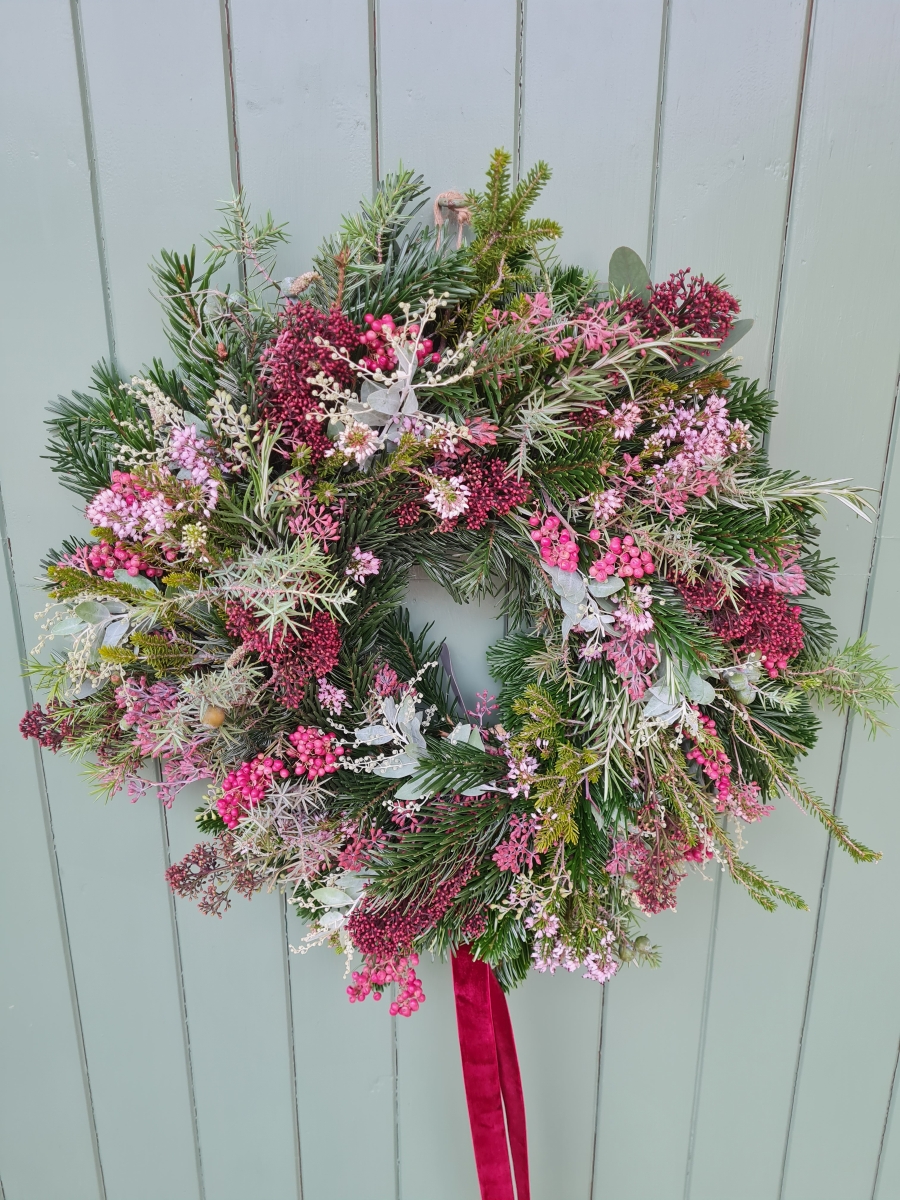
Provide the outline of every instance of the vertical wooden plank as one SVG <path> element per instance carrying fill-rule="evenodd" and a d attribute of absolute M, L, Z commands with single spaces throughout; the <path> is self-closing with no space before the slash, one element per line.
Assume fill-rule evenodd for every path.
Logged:
<path fill-rule="evenodd" d="M 516 0 L 460 0 L 449 6 L 418 3 L 414 0 L 377 0 L 377 45 L 379 174 L 395 172 L 400 162 L 422 174 L 433 193 L 451 189 L 481 188 L 492 150 L 501 146 L 512 152 L 516 102 Z"/>
<path fill-rule="evenodd" d="M 516 0 L 463 1 L 450 7 L 416 4 L 406 0 L 379 0 L 376 7 L 379 175 L 395 171 L 400 162 L 423 174 L 432 193 L 481 187 L 492 149 L 501 146 L 513 151 L 516 102 Z M 410 1200 L 474 1195 L 474 1170 L 463 1101 L 449 968 L 444 964 L 423 964 L 427 1003 L 414 1018 L 397 1020 L 400 1195 Z M 425 580 L 413 580 L 409 597 L 410 609 L 419 625 L 439 615 L 438 637 L 447 635 L 455 667 L 458 660 L 463 691 L 489 686 L 482 650 L 502 632 L 489 607 L 457 609 Z M 435 1154 L 442 1170 L 434 1171 Z"/>
<path fill-rule="evenodd" d="M 870 744 L 859 722 L 852 725 L 838 797 L 839 811 L 859 837 L 881 850 L 884 859 L 874 868 L 860 868 L 830 850 L 822 913 L 784 1181 L 785 1200 L 805 1200 L 826 1195 L 867 1197 L 873 1192 L 895 1077 L 900 1020 L 897 998 L 900 977 L 895 932 L 900 864 L 900 821 L 896 801 L 897 736 L 900 720 L 891 712 L 891 733 Z M 900 475 L 895 445 L 891 460 L 873 572 L 866 632 L 895 663 L 900 653 L 896 616 L 900 602 Z M 885 1184 L 882 1171 L 881 1195 L 891 1195 Z M 888 1157 L 888 1178 L 893 1167 Z"/>
<path fill-rule="evenodd" d="M 161 0 L 149 5 L 121 5 L 112 0 L 79 0 L 82 15 L 116 348 L 122 371 L 132 372 L 164 349 L 159 312 L 147 266 L 161 248 L 185 250 L 196 242 L 200 259 L 206 253 L 203 237 L 217 224 L 217 205 L 232 195 L 229 124 L 218 0 L 194 0 L 190 4 Z"/>
<path fill-rule="evenodd" d="M 700 1044 L 706 973 L 713 919 L 714 875 L 711 868 L 705 878 L 693 874 L 680 888 L 677 912 L 659 914 L 644 929 L 662 952 L 662 967 L 657 970 L 626 968 L 608 984 L 601 1057 L 593 1195 L 596 1200 L 682 1200 L 697 1059 Z"/>
<path fill-rule="evenodd" d="M 304 954 L 292 954 L 290 963 L 304 1200 L 357 1200 L 361 1197 L 396 1200 L 393 1039 L 386 1003 L 349 1004 L 344 960 L 327 947 L 316 947 Z M 300 947 L 306 928 L 290 910 L 286 921 L 290 946 Z"/>
<path fill-rule="evenodd" d="M 20 649 L 12 606 L 16 601 L 11 571 L 0 593 L 0 726 L 4 751 L 3 836 L 0 848 L 0 960 L 3 964 L 0 988 L 0 1161 L 4 1200 L 24 1200 L 37 1195 L 69 1195 L 74 1200 L 99 1200 L 103 1193 L 89 1087 L 82 1050 L 80 1022 L 65 941 L 66 933 L 40 776 L 40 763 L 33 746 L 16 739 L 16 726 L 26 706 L 26 690 L 19 681 Z M 56 1148 L 53 1154 L 45 1153 L 48 1142 Z"/>
<path fill-rule="evenodd" d="M 185 992 L 200 1149 L 206 1195 L 217 1200 L 240 1200 L 257 1193 L 269 1200 L 296 1200 L 300 1192 L 298 1143 L 294 1094 L 294 1066 L 290 1052 L 290 1012 L 281 895 L 262 893 L 249 902 L 239 895 L 221 920 L 201 914 L 194 901 L 176 900 L 178 930 Z M 193 818 L 195 807 L 201 802 L 203 789 L 198 785 L 184 791 L 166 817 L 171 861 L 177 861 L 200 840 Z M 239 1130 L 235 1126 L 236 1106 L 239 1110 Z"/>
<path fill-rule="evenodd" d="M 363 196 L 370 194 L 373 181 L 368 6 L 365 0 L 343 0 L 327 6 L 269 0 L 262 6 L 245 0 L 231 0 L 232 49 L 241 183 L 256 214 L 270 209 L 277 221 L 288 221 L 289 243 L 279 255 L 279 273 L 295 275 L 306 269 L 320 240 L 336 228 L 342 213 L 354 210 Z M 325 947 L 303 956 L 291 955 L 288 965 L 293 1014 L 297 1097 L 304 1199 L 395 1195 L 395 1154 L 392 1021 L 373 1005 L 352 1008 L 346 1000 L 342 961 Z M 353 1128 L 353 1153 L 334 1153 L 347 1128 Z M 298 945 L 304 928 L 290 915 L 290 939 Z M 281 953 L 289 956 L 282 938 Z"/>
<path fill-rule="evenodd" d="M 610 0 L 529 0 L 526 10 L 521 132 L 521 157 L 524 168 L 539 158 L 549 162 L 554 175 L 539 204 L 540 213 L 559 220 L 565 232 L 557 247 L 561 260 L 583 265 L 605 280 L 610 253 L 619 245 L 630 245 L 643 255 L 647 245 L 651 213 L 659 65 L 665 0 L 634 0 L 626 6 Z"/>
<path fill-rule="evenodd" d="M 900 161 L 893 147 L 900 82 L 898 13 L 873 2 L 850 11 L 831 1 L 816 5 L 785 267 L 784 296 L 776 349 L 777 394 L 792 398 L 777 421 L 772 449 L 777 464 L 788 459 L 811 473 L 840 472 L 877 487 L 881 481 L 897 385 L 897 343 L 900 309 L 891 281 L 900 266 L 900 244 L 892 214 L 900 177 Z M 896 852 L 896 826 L 883 805 L 891 790 L 893 752 L 887 740 L 862 752 L 854 729 L 845 757 L 839 803 L 861 838 L 883 843 L 888 860 L 876 867 L 855 867 L 831 851 L 804 1031 L 783 1188 L 783 1197 L 870 1194 L 889 1087 L 890 1063 L 864 1053 L 868 1081 L 863 1085 L 853 1067 L 856 1051 L 885 1046 L 885 1061 L 894 1054 L 897 1041 L 896 1017 L 878 1005 L 877 991 L 889 967 L 878 950 L 887 935 L 877 906 L 891 895 L 890 855 Z M 841 515 L 828 521 L 824 544 L 841 562 L 831 607 L 842 635 L 854 636 L 860 627 L 872 554 L 872 531 Z M 894 500 L 887 502 L 870 627 L 887 652 L 897 645 L 891 608 L 896 588 L 890 532 L 895 532 Z M 854 298 L 862 288 L 868 295 L 864 313 Z M 852 968 L 847 967 L 848 934 L 854 947 Z M 837 353 L 832 332 L 842 329 Z M 896 988 L 896 963 L 889 986 Z"/>
<path fill-rule="evenodd" d="M 372 146 L 368 9 L 367 0 L 334 0 L 325 6 L 305 0 L 231 0 L 235 97 L 240 150 L 240 180 L 255 213 L 271 210 L 276 220 L 289 222 L 290 244 L 279 255 L 285 274 L 296 275 L 309 268 L 311 257 L 323 237 L 333 232 L 342 213 L 354 210 L 372 188 Z"/>

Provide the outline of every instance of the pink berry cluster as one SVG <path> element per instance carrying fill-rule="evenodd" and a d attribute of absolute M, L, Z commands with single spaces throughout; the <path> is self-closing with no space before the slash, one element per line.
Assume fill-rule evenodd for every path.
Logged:
<path fill-rule="evenodd" d="M 579 552 L 577 544 L 566 529 L 560 529 L 561 522 L 558 517 L 534 514 L 528 519 L 531 530 L 531 538 L 539 547 L 541 556 L 544 561 L 565 571 L 573 571 L 577 570 Z"/>
<path fill-rule="evenodd" d="M 220 816 L 229 829 L 235 828 L 242 816 L 252 807 L 256 806 L 266 795 L 276 777 L 286 779 L 290 777 L 290 771 L 282 760 L 261 754 L 254 759 L 240 764 L 238 768 L 227 775 L 223 783 L 223 793 L 216 806 Z"/>
<path fill-rule="evenodd" d="M 373 956 L 368 956 L 362 970 L 352 974 L 353 984 L 346 989 L 350 1002 L 363 1002 L 370 993 L 375 1001 L 380 1001 L 383 987 L 396 983 L 400 989 L 395 1000 L 390 1005 L 390 1014 L 408 1017 L 419 1008 L 425 997 L 421 982 L 414 969 L 418 962 L 418 954 L 413 954 L 380 961 Z"/>
<path fill-rule="evenodd" d="M 732 792 L 732 784 L 730 778 L 732 767 L 730 760 L 720 747 L 710 755 L 701 750 L 698 744 L 686 753 L 687 759 L 698 763 L 704 774 L 712 781 L 720 806 L 718 811 L 722 811 Z M 717 737 L 714 719 L 698 712 L 698 721 L 708 734 Z"/>
<path fill-rule="evenodd" d="M 116 570 L 123 569 L 132 577 L 142 574 L 149 578 L 158 577 L 164 575 L 164 569 L 151 567 L 139 552 L 129 548 L 120 540 L 113 545 L 102 539 L 98 544 L 90 547 L 87 558 L 88 564 L 94 572 L 108 579 L 113 579 Z M 173 560 L 176 556 L 174 552 L 170 552 Z"/>
<path fill-rule="evenodd" d="M 647 551 L 639 552 L 631 535 L 627 535 L 623 538 L 614 537 L 610 540 L 609 548 L 605 555 L 595 560 L 589 569 L 589 574 L 600 582 L 612 576 L 637 579 L 653 574 L 655 569 L 651 554 Z M 600 537 L 598 531 L 592 531 L 590 536 L 593 541 Z"/>
<path fill-rule="evenodd" d="M 362 361 L 363 365 L 372 371 L 379 370 L 386 372 L 393 371 L 397 365 L 397 356 L 389 338 L 397 336 L 398 330 L 390 313 L 378 318 L 368 312 L 363 319 L 368 327 L 360 338 L 360 343 L 367 348 L 368 354 Z M 440 355 L 433 352 L 433 342 L 426 337 L 420 343 L 416 351 L 419 367 L 429 358 L 434 363 L 440 362 Z M 406 331 L 412 339 L 419 333 L 419 325 L 411 324 Z"/>
<path fill-rule="evenodd" d="M 336 737 L 315 727 L 300 726 L 288 739 L 294 748 L 287 753 L 298 760 L 294 769 L 295 775 L 313 780 L 335 772 L 338 768 L 338 759 L 344 755 L 344 747 L 336 743 Z"/>

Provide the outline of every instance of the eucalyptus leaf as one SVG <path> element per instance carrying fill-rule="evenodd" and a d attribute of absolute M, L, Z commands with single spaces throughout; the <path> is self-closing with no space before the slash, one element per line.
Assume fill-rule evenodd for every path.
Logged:
<path fill-rule="evenodd" d="M 450 744 L 455 745 L 467 742 L 473 726 L 469 723 L 458 723 L 449 735 L 447 740 Z"/>
<path fill-rule="evenodd" d="M 357 744 L 372 745 L 384 744 L 393 741 L 395 736 L 392 730 L 382 725 L 371 725 L 355 730 L 355 737 Z"/>
<path fill-rule="evenodd" d="M 557 567 L 547 567 L 548 574 L 555 592 L 562 598 L 571 602 L 578 602 L 582 600 L 585 594 L 585 584 L 584 577 L 577 571 L 564 571 Z"/>
<path fill-rule="evenodd" d="M 344 924 L 345 916 L 335 909 L 330 909 L 318 918 L 318 925 L 325 929 L 338 929 Z"/>
<path fill-rule="evenodd" d="M 486 753 L 482 737 L 478 728 L 473 726 L 468 738 L 468 745 L 481 751 Z"/>
<path fill-rule="evenodd" d="M 119 569 L 115 571 L 114 577 L 118 582 L 127 584 L 137 590 L 156 593 L 158 590 L 153 582 L 145 576 L 140 575 L 132 576 L 124 569 Z"/>
<path fill-rule="evenodd" d="M 395 798 L 400 800 L 415 801 L 424 799 L 434 795 L 434 789 L 426 786 L 422 781 L 421 777 L 415 777 L 407 783 L 401 786 L 395 793 Z"/>
<path fill-rule="evenodd" d="M 311 897 L 327 907 L 343 907 L 353 903 L 353 898 L 344 891 L 338 888 L 326 886 L 312 890 Z"/>
<path fill-rule="evenodd" d="M 460 794 L 466 797 L 475 797 L 493 791 L 497 790 L 495 785 L 485 784 L 477 785 L 471 788 L 463 790 Z"/>
<path fill-rule="evenodd" d="M 51 631 L 53 636 L 73 636 L 82 632 L 86 626 L 85 622 L 76 617 L 68 617 L 53 626 Z"/>
<path fill-rule="evenodd" d="M 743 318 L 735 322 L 729 334 L 717 349 L 712 352 L 705 360 L 709 363 L 714 363 L 728 356 L 731 350 L 750 330 L 754 324 L 754 320 L 750 318 Z"/>
<path fill-rule="evenodd" d="M 715 689 L 710 683 L 697 674 L 692 672 L 687 680 L 687 696 L 692 702 L 702 705 L 709 705 L 715 700 Z"/>
<path fill-rule="evenodd" d="M 102 645 L 108 647 L 116 647 L 127 636 L 129 629 L 130 622 L 127 616 L 111 622 L 105 628 L 102 641 Z"/>
<path fill-rule="evenodd" d="M 603 581 L 593 579 L 589 579 L 587 583 L 587 590 L 594 596 L 598 598 L 604 598 L 613 595 L 625 586 L 624 580 L 616 576 L 612 576 Z"/>
<path fill-rule="evenodd" d="M 95 625 L 109 620 L 111 614 L 106 606 L 97 601 L 89 600 L 82 602 L 75 607 L 75 613 L 80 620 L 89 625 Z"/>
<path fill-rule="evenodd" d="M 619 294 L 630 293 L 641 298 L 645 303 L 649 302 L 652 285 L 648 271 L 640 256 L 632 249 L 623 246 L 616 249 L 612 254 L 609 265 L 609 283 Z"/>
<path fill-rule="evenodd" d="M 377 766 L 373 768 L 373 773 L 380 777 L 390 779 L 397 779 L 411 776 L 418 769 L 419 763 L 418 758 L 406 753 L 401 753 L 392 756 Z"/>

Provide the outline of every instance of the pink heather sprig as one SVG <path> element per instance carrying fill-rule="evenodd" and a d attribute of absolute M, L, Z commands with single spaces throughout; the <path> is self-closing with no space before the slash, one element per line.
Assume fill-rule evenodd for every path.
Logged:
<path fill-rule="evenodd" d="M 380 1001 L 385 987 L 397 984 L 399 989 L 396 1000 L 390 1004 L 390 1015 L 411 1016 L 425 1000 L 422 984 L 414 969 L 418 964 L 418 955 L 413 953 L 407 956 L 397 956 L 381 960 L 375 955 L 366 956 L 362 970 L 352 974 L 353 983 L 346 990 L 350 1003 L 363 1002 L 371 993 L 375 1001 Z"/>
<path fill-rule="evenodd" d="M 369 551 L 364 551 L 358 546 L 353 549 L 351 556 L 351 561 L 344 574 L 358 584 L 363 584 L 367 577 L 379 573 L 382 561 Z"/>
<path fill-rule="evenodd" d="M 112 530 L 120 539 L 139 540 L 152 534 L 160 535 L 175 524 L 174 511 L 165 497 L 146 488 L 130 473 L 113 470 L 110 487 L 101 490 L 87 506 L 86 515 L 93 525 Z"/>
<path fill-rule="evenodd" d="M 293 773 L 300 777 L 305 777 L 312 781 L 337 771 L 340 759 L 345 753 L 343 746 L 337 744 L 335 735 L 327 733 L 315 727 L 301 726 L 287 738 L 293 747 L 288 752 L 289 756 L 297 760 Z"/>
<path fill-rule="evenodd" d="M 430 476 L 431 488 L 424 496 L 426 503 L 444 520 L 450 520 L 465 512 L 468 506 L 470 490 L 463 480 L 462 476 L 439 477 Z"/>
<path fill-rule="evenodd" d="M 549 564 L 569 572 L 577 570 L 579 553 L 578 545 L 565 528 L 560 529 L 561 519 L 553 515 L 546 516 L 536 513 L 529 517 L 530 537 L 538 546 L 542 559 Z"/>
<path fill-rule="evenodd" d="M 488 694 L 486 688 L 484 691 L 476 694 L 476 706 L 475 710 L 467 710 L 467 715 L 477 719 L 480 727 L 484 727 L 484 720 L 498 710 L 498 705 L 494 702 L 496 697 Z"/>
<path fill-rule="evenodd" d="M 229 829 L 234 829 L 245 814 L 263 800 L 269 792 L 276 778 L 286 779 L 290 777 L 290 771 L 283 760 L 260 754 L 253 760 L 242 763 L 227 775 L 223 783 L 223 794 L 218 800 L 216 806 L 220 816 Z"/>
<path fill-rule="evenodd" d="M 379 697 L 385 698 L 394 695 L 400 687 L 400 680 L 398 674 L 389 666 L 382 664 L 376 670 L 373 687 Z"/>
<path fill-rule="evenodd" d="M 783 594 L 797 596 L 806 591 L 806 582 L 803 571 L 798 562 L 799 547 L 791 550 L 783 549 L 779 551 L 780 568 L 774 569 L 756 555 L 752 549 L 749 553 L 753 567 L 747 574 L 746 583 L 751 586 L 761 586 L 766 585 Z"/>
<path fill-rule="evenodd" d="M 212 475 L 213 459 L 213 448 L 209 441 L 199 436 L 195 424 L 173 429 L 170 436 L 168 451 L 174 464 L 180 467 L 194 485 L 201 488 L 205 502 L 204 515 L 208 516 L 217 504 L 220 486 L 219 481 Z"/>
<path fill-rule="evenodd" d="M 330 683 L 324 676 L 317 680 L 318 685 L 317 696 L 318 702 L 334 716 L 339 716 L 347 704 L 346 691 Z"/>
<path fill-rule="evenodd" d="M 630 534 L 622 538 L 614 537 L 610 540 L 608 551 L 594 562 L 589 569 L 589 575 L 601 582 L 612 576 L 623 578 L 640 579 L 655 572 L 655 568 L 651 553 L 646 551 L 642 552 L 636 547 L 634 539 Z M 591 531 L 589 537 L 593 540 L 598 540 L 600 536 L 598 531 Z"/>

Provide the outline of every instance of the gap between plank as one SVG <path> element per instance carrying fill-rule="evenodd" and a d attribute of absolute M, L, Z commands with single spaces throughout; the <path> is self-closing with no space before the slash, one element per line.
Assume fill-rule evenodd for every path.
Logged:
<path fill-rule="evenodd" d="M 656 247 L 657 231 L 659 171 L 666 86 L 668 53 L 670 0 L 663 0 L 661 25 L 656 110 L 652 162 L 647 251 L 647 268 L 652 280 L 654 273 L 654 256 Z"/>
<path fill-rule="evenodd" d="M 287 1009 L 287 1028 L 291 1069 L 290 1075 L 294 1118 L 292 1124 L 295 1147 L 295 1160 L 298 1200 L 302 1200 L 303 1193 L 301 1144 L 300 1135 L 296 1057 L 296 1050 L 294 1034 L 294 1016 L 290 962 L 291 953 L 287 927 L 287 903 L 286 894 L 281 892 L 282 902 L 280 908 L 280 917 L 282 929 L 283 961 L 285 976 L 285 993 Z"/>
<path fill-rule="evenodd" d="M 101 194 L 99 183 L 95 138 L 80 4 L 80 0 L 70 0 L 70 11 L 85 144 L 94 227 L 110 365 L 118 370 L 115 332 Z"/>
<path fill-rule="evenodd" d="M 513 184 L 518 183 L 521 177 L 522 167 L 522 151 L 524 92 L 526 0 L 516 0 L 515 58 L 514 77 L 513 151 Z"/>
<path fill-rule="evenodd" d="M 67 915 L 62 887 L 58 855 L 42 751 L 35 742 L 33 748 L 36 774 L 42 810 L 47 851 L 49 856 L 53 889 L 60 931 L 65 968 L 69 990 L 78 1055 L 80 1063 L 99 1196 L 100 1200 L 106 1200 L 107 1195 L 85 1044 L 78 992 L 70 941 Z M 0 489 L 0 532 L 17 648 L 20 661 L 26 661 L 27 652 L 10 538 L 8 531 L 2 494 Z M 34 698 L 28 676 L 23 676 L 22 681 L 27 709 L 33 706 Z"/>
<path fill-rule="evenodd" d="M 198 1189 L 200 1200 L 206 1200 L 205 1183 L 203 1171 L 195 1088 L 187 1010 L 179 927 L 174 895 L 171 888 L 167 888 L 174 953 L 178 984 L 179 1000 L 185 1058 L 198 1182 Z M 166 810 L 165 806 L 159 803 L 161 832 L 164 855 L 167 866 L 171 866 L 171 852 Z"/>
<path fill-rule="evenodd" d="M 378 36 L 377 0 L 368 0 L 367 13 L 369 56 L 370 127 L 372 184 L 373 196 L 377 192 L 380 181 L 380 116 L 379 93 Z"/>
<path fill-rule="evenodd" d="M 784 219 L 773 311 L 772 340 L 769 361 L 767 388 L 771 390 L 776 370 L 780 328 L 781 304 L 792 206 L 806 82 L 811 52 L 813 20 L 816 0 L 807 0 L 807 9 L 801 50 L 800 65 L 785 206 Z"/>
<path fill-rule="evenodd" d="M 891 1086 L 879 1146 L 873 1182 L 872 1200 L 878 1200 L 878 1193 L 884 1148 L 890 1122 L 898 1074 L 898 1066 L 900 1066 L 900 1043 L 898 1043 L 898 1050 L 891 1082 Z"/>

